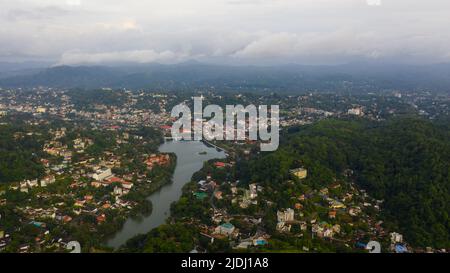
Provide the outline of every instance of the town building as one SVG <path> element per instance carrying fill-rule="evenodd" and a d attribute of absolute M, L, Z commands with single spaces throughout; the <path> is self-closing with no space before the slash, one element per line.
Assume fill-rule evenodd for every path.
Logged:
<path fill-rule="evenodd" d="M 299 179 L 305 179 L 307 176 L 307 170 L 303 168 L 296 168 L 298 169 L 294 169 L 290 171 L 291 173 L 292 174 Z"/>
<path fill-rule="evenodd" d="M 101 181 L 109 178 L 112 177 L 112 173 L 110 168 L 102 168 L 98 170 L 93 174 L 92 178 L 98 181 Z"/>
<path fill-rule="evenodd" d="M 226 235 L 228 236 L 232 235 L 235 230 L 235 226 L 230 223 L 225 223 L 221 225 L 217 226 L 214 233 L 222 235 Z"/>

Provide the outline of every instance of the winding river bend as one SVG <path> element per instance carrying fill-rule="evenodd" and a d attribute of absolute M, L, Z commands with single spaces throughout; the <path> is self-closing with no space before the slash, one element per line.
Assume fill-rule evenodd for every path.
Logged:
<path fill-rule="evenodd" d="M 108 246 L 117 248 L 124 244 L 129 239 L 139 234 L 143 234 L 148 232 L 154 228 L 165 223 L 170 214 L 170 205 L 181 197 L 182 187 L 189 182 L 193 174 L 202 168 L 204 162 L 213 159 L 217 159 L 226 158 L 226 153 L 207 146 L 201 142 L 185 141 L 176 142 L 172 141 L 167 141 L 159 147 L 160 152 L 169 153 L 175 153 L 177 156 L 177 163 L 173 177 L 173 183 L 164 186 L 147 198 L 153 203 L 153 209 L 151 215 L 145 217 L 138 221 L 130 218 L 126 221 L 122 229 L 112 238 L 107 243 Z"/>

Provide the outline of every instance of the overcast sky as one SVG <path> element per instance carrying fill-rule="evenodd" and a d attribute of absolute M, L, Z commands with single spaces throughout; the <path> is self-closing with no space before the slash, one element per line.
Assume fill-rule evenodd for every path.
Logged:
<path fill-rule="evenodd" d="M 123 62 L 150 62 L 173 63 L 191 60 L 235 64 L 264 64 L 279 63 L 330 64 L 366 60 L 423 63 L 450 61 L 450 0 L 122 0 L 0 0 L 0 61 L 48 60 L 58 64 L 93 64 Z"/>

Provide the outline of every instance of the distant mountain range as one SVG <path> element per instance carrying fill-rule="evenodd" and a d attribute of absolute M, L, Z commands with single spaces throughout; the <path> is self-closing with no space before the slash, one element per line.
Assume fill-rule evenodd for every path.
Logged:
<path fill-rule="evenodd" d="M 0 87 L 34 87 L 39 86 L 65 88 L 101 88 L 106 87 L 115 88 L 176 90 L 206 89 L 244 91 L 280 91 L 289 92 L 312 91 L 338 91 L 349 92 L 389 90 L 396 89 L 405 91 L 418 89 L 450 93 L 450 64 L 439 64 L 418 66 L 406 65 L 376 64 L 357 63 L 332 66 L 316 66 L 294 65 L 272 66 L 230 66 L 205 64 L 192 62 L 171 65 L 153 64 L 130 64 L 115 66 L 58 66 L 54 67 L 22 66 L 0 63 Z M 7 69 L 13 65 L 16 69 Z"/>

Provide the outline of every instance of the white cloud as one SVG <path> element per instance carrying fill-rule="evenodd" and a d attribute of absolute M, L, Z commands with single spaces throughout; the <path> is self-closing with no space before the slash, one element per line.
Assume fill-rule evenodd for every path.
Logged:
<path fill-rule="evenodd" d="M 367 4 L 370 6 L 380 6 L 382 4 L 381 0 L 367 0 Z"/>
<path fill-rule="evenodd" d="M 82 4 L 81 0 L 66 0 L 66 4 L 69 6 L 80 6 Z"/>
<path fill-rule="evenodd" d="M 123 59 L 175 61 L 193 58 L 204 60 L 220 60 L 254 62 L 261 60 L 299 62 L 343 62 L 359 58 L 388 58 L 393 60 L 405 58 L 416 62 L 446 60 L 450 46 L 450 36 L 447 29 L 450 24 L 450 0 L 391 0 L 387 1 L 373 0 L 161 0 L 144 1 L 140 0 L 21 0 L 11 1 L 1 0 L 0 19 L 0 60 L 47 58 L 57 61 L 74 63 L 78 60 L 91 63 Z"/>

